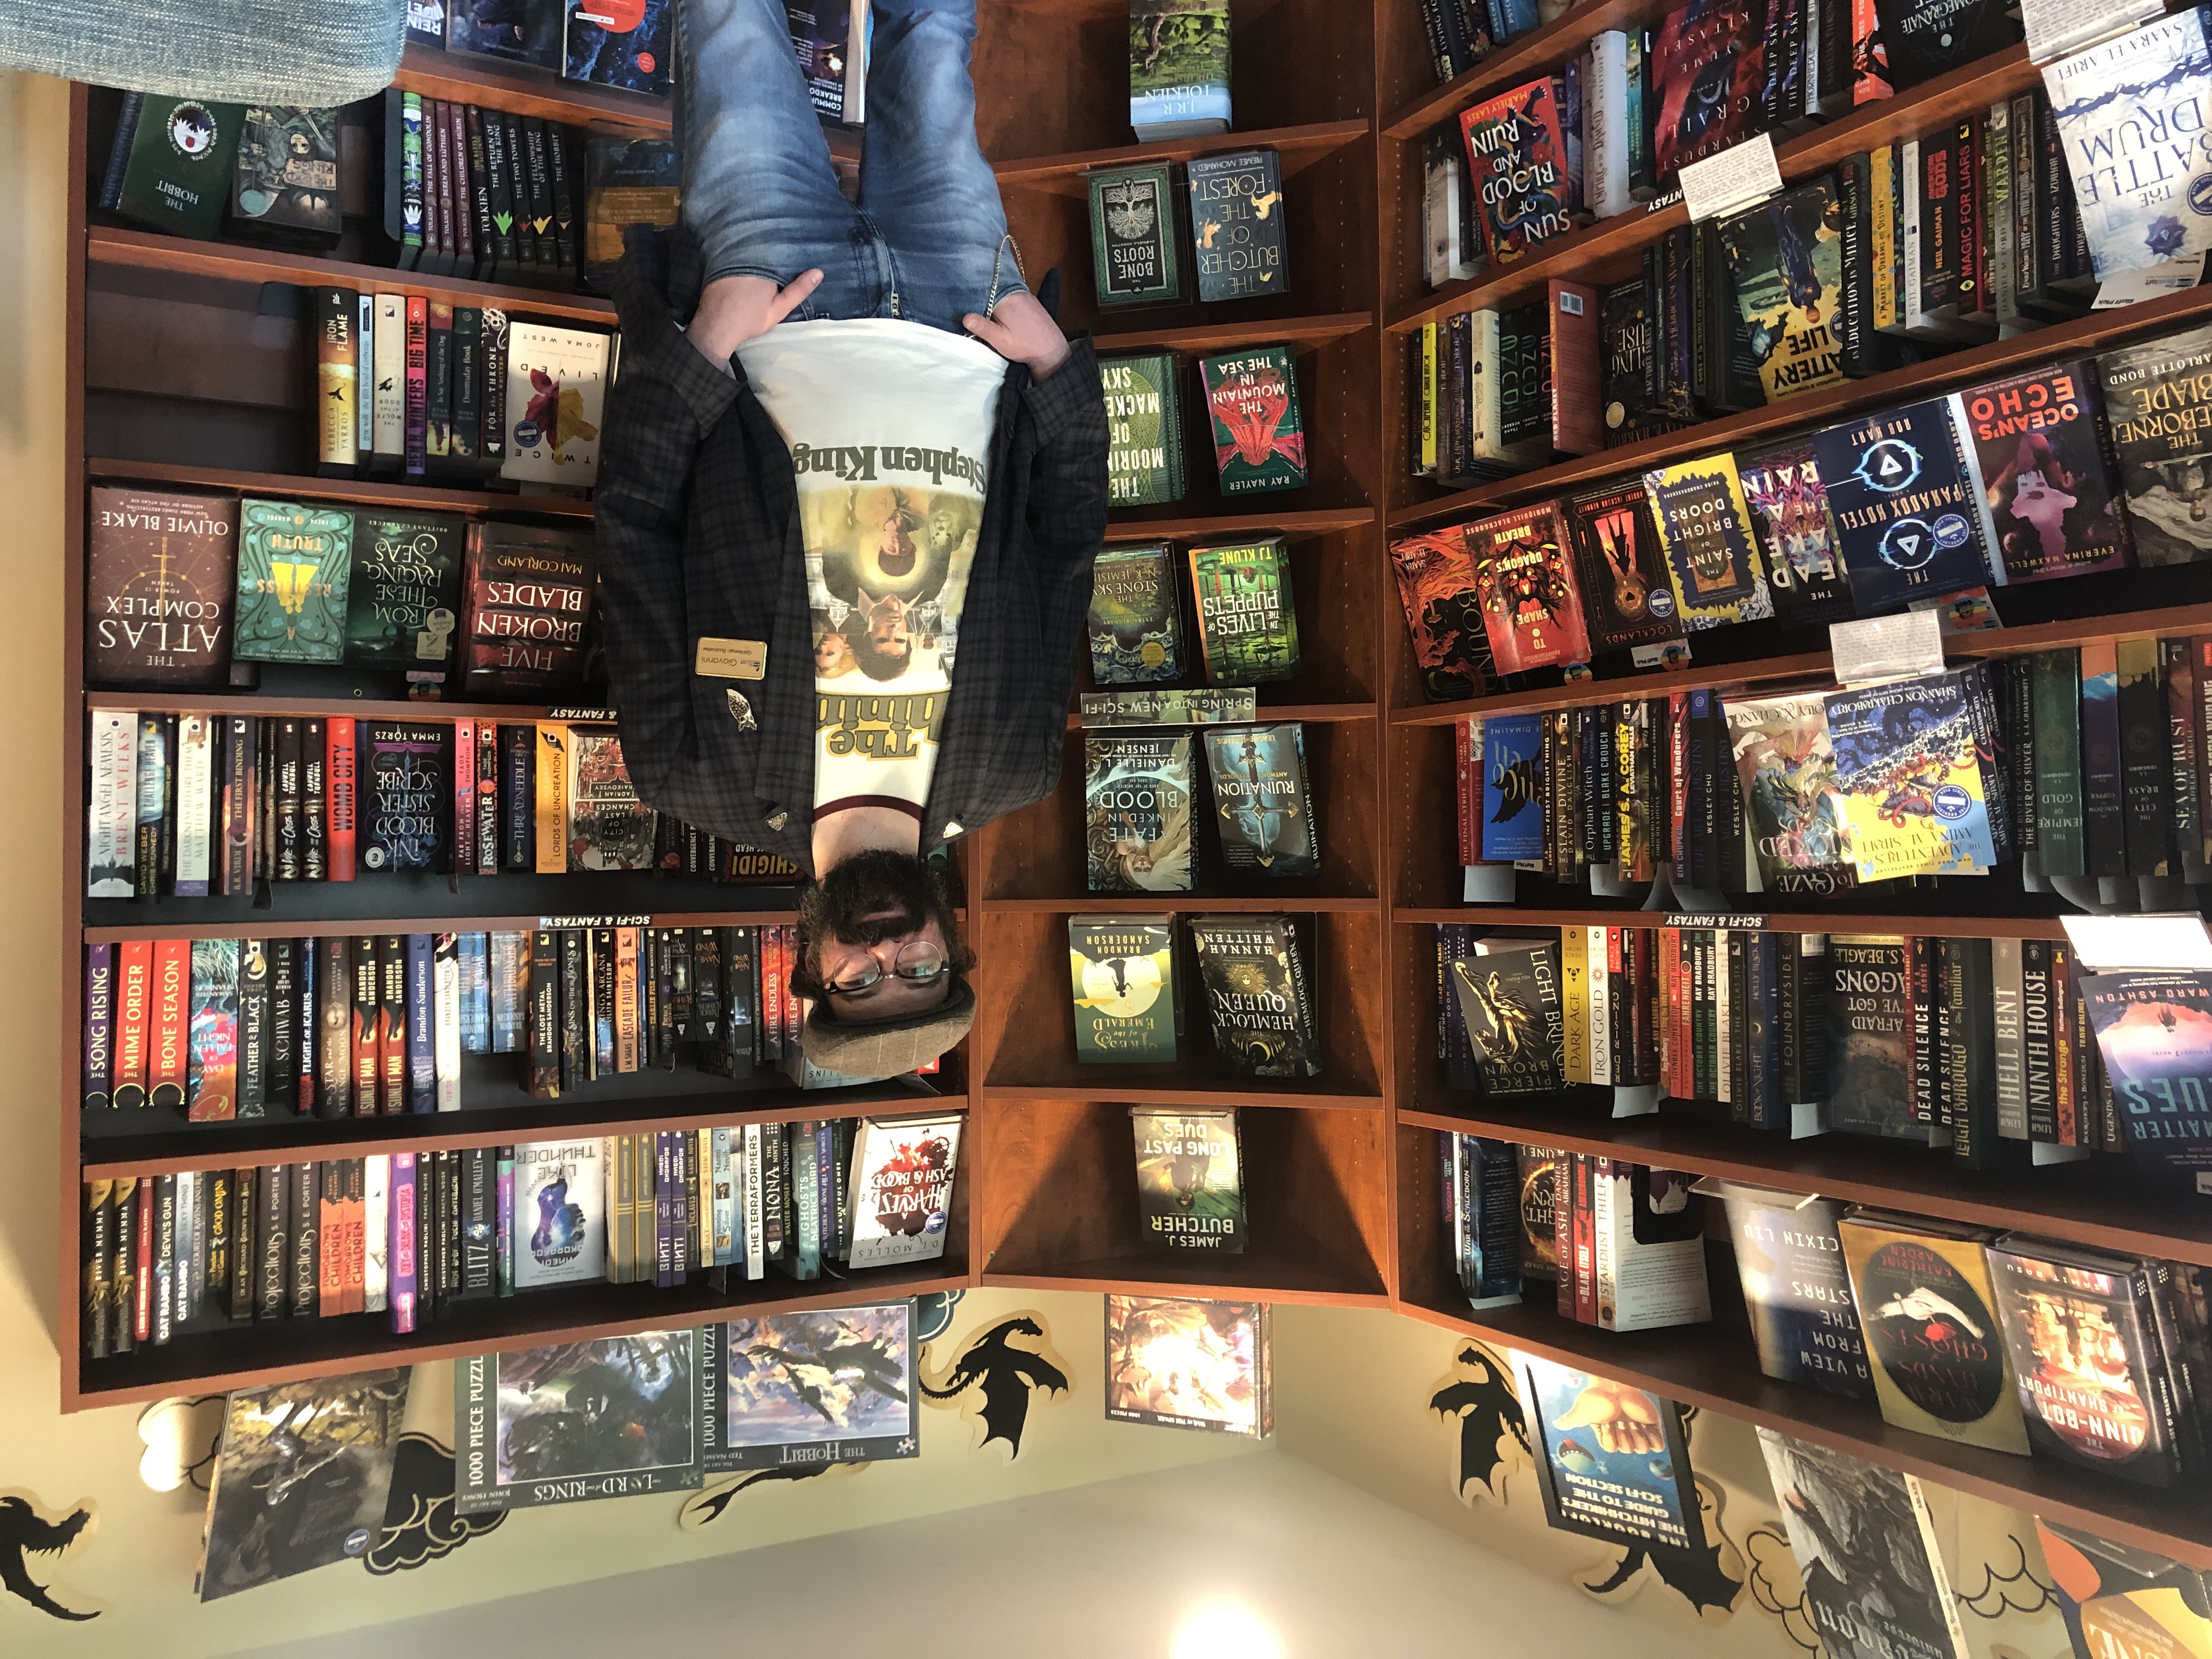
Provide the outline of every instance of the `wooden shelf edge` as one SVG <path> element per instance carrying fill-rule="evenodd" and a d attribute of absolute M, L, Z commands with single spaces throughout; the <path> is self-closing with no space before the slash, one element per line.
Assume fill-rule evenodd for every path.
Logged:
<path fill-rule="evenodd" d="M 530 931 L 538 927 L 540 913 L 527 915 L 410 918 L 328 918 L 315 920 L 284 920 L 85 927 L 81 930 L 86 944 L 119 943 L 126 940 L 230 938 L 301 938 L 337 933 L 348 935 Z M 651 915 L 653 927 L 781 925 L 796 922 L 796 911 L 738 910 L 680 913 L 615 912 L 601 908 L 576 915 Z M 471 881 L 495 881 L 499 878 L 470 878 Z"/>
<path fill-rule="evenodd" d="M 474 720 L 526 724 L 547 719 L 549 708 L 502 704 L 450 703 L 435 700 L 291 697 L 210 688 L 204 693 L 98 690 L 83 693 L 87 709 L 119 709 L 143 713 L 180 713 L 289 714 L 306 718 L 349 717 L 374 720 Z"/>
<path fill-rule="evenodd" d="M 595 512 L 592 501 L 568 496 L 530 495 L 373 479 L 349 479 L 251 471 L 109 458 L 91 458 L 84 465 L 88 479 L 210 488 L 255 495 L 328 500 L 358 505 L 476 513 L 514 512 L 589 519 Z"/>
<path fill-rule="evenodd" d="M 1130 166 L 1157 161 L 1188 161 L 1200 155 L 1252 149 L 1273 149 L 1280 155 L 1280 173 L 1286 178 L 1331 152 L 1365 137 L 1371 128 L 1366 118 L 1162 140 L 1031 157 L 994 160 L 993 168 L 1000 185 L 1049 188 L 1070 194 L 1088 193 L 1083 174 L 1100 167 Z"/>
<path fill-rule="evenodd" d="M 1371 702 L 1360 702 L 1295 704 L 1257 707 L 1252 724 L 1296 721 L 1312 724 L 1356 723 L 1374 720 L 1378 706 Z M 1130 726 L 1101 726 L 1085 728 L 1079 711 L 1071 710 L 1067 716 L 1067 731 L 1091 730 L 1103 733 L 1151 729 Z M 1206 729 L 1194 726 L 1193 732 Z"/>
<path fill-rule="evenodd" d="M 427 96 L 453 100 L 576 125 L 596 124 L 619 125 L 647 135 L 665 135 L 672 131 L 671 100 L 572 81 L 556 75 L 466 54 L 455 54 L 410 41 L 406 46 L 392 87 Z"/>
<path fill-rule="evenodd" d="M 1004 1273 L 986 1271 L 978 1277 L 981 1287 L 1066 1292 L 1284 1304 L 1345 1308 L 1389 1309 L 1393 1304 L 1386 1289 L 1362 1291 L 1345 1290 L 1293 1289 L 1259 1285 L 1198 1284 L 1173 1279 L 1151 1279 L 1140 1276 L 1123 1279 L 1055 1275 L 1048 1273 Z"/>
<path fill-rule="evenodd" d="M 1293 1109 L 1381 1110 L 1387 1104 L 1382 1093 L 1300 1093 L 1269 1091 L 1258 1085 L 1266 1080 L 1254 1079 L 1243 1087 L 1226 1079 L 1218 1085 L 1182 1089 L 1120 1084 L 1109 1073 L 1121 1068 L 1102 1065 L 1096 1068 L 1102 1075 L 1095 1085 L 1086 1080 L 1062 1085 L 1017 1085 L 986 1082 L 979 1088 L 986 1103 L 1016 1104 L 1028 1103 L 1080 1102 L 1106 1099 L 1137 1104 L 1178 1106 L 1255 1106 Z"/>
<path fill-rule="evenodd" d="M 1470 904 L 1459 907 L 1393 908 L 1392 921 L 1399 925 L 1419 926 L 1461 923 L 1516 927 L 1662 927 L 1668 913 L 1633 908 L 1594 907 L 1570 908 Z M 1931 932 L 1929 916 L 1775 911 L 1762 908 L 1771 894 L 1737 895 L 1741 908 L 1728 914 L 1765 915 L 1771 931 L 1832 934 L 1910 935 Z M 2067 935 L 2060 918 L 2025 918 L 1943 915 L 1939 920 L 1943 937 L 2061 940 Z"/>
<path fill-rule="evenodd" d="M 1093 335 L 1094 350 L 1099 355 L 1146 349 L 1195 353 L 1281 342 L 1315 344 L 1357 334 L 1371 325 L 1372 313 L 1361 312 L 1322 316 L 1265 319 L 1240 323 L 1133 330 Z"/>
<path fill-rule="evenodd" d="M 1198 896 L 1188 894 L 1112 893 L 1084 895 L 1079 897 L 984 897 L 979 906 L 983 914 L 1166 913 L 1189 915 L 1260 913 L 1364 914 L 1380 911 L 1382 901 L 1376 897 L 1324 897 L 1279 895 Z"/>
<path fill-rule="evenodd" d="M 1269 514 L 1263 512 L 1185 518 L 1109 521 L 1103 538 L 1109 544 L 1162 540 L 1202 541 L 1278 533 L 1293 540 L 1362 528 L 1376 522 L 1377 515 L 1372 506 L 1293 510 Z"/>
<path fill-rule="evenodd" d="M 1653 21 L 1672 8 L 1671 0 L 1601 0 L 1580 6 L 1552 24 L 1510 40 L 1455 78 L 1399 106 L 1381 130 L 1383 138 L 1413 140 L 1488 93 L 1504 88 L 1557 66 L 1600 33 Z"/>

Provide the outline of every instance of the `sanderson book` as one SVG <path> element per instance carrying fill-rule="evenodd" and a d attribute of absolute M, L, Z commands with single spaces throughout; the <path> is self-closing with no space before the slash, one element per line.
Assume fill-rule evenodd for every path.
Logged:
<path fill-rule="evenodd" d="M 2212 1170 L 2212 975 L 2201 972 L 2136 971 L 2086 976 L 2080 982 L 2130 1146 L 2138 1163 L 2151 1170 L 2197 1172 Z"/>
<path fill-rule="evenodd" d="M 1802 440 L 1741 454 L 1737 459 L 1739 479 L 1763 545 L 1765 568 L 1777 617 L 1786 625 L 1813 626 L 1850 618 L 1855 613 L 1842 560 L 1839 539 L 1811 441 Z"/>
<path fill-rule="evenodd" d="M 1168 1112 L 1131 1107 L 1139 1202 L 1150 1242 L 1158 1249 L 1242 1255 L 1247 1243 L 1246 1213 L 1240 1178 L 1240 1146 L 1237 1110 Z"/>
<path fill-rule="evenodd" d="M 1179 215 L 1171 162 L 1164 161 L 1091 173 L 1088 179 L 1096 295 L 1101 307 L 1178 302 L 1184 297 L 1176 220 Z"/>
<path fill-rule="evenodd" d="M 1875 1400 L 1873 1377 L 1837 1230 L 1844 1206 L 1832 1200 L 1715 1180 L 1725 1206 L 1739 1277 L 1765 1375 L 1869 1403 Z"/>
<path fill-rule="evenodd" d="M 1744 797 L 1752 844 L 1763 889 L 1775 892 L 1830 894 L 1855 887 L 1855 872 L 1844 856 L 1842 811 L 1822 696 L 1816 692 L 1767 699 L 1729 699 L 1724 707 L 1735 765 Z"/>
<path fill-rule="evenodd" d="M 1109 422 L 1108 500 L 1109 506 L 1164 504 L 1182 500 L 1185 490 L 1180 388 L 1176 357 L 1168 352 L 1108 358 L 1098 364 Z"/>
<path fill-rule="evenodd" d="M 1068 919 L 1069 954 L 1078 1063 L 1176 1060 L 1178 1032 L 1173 962 L 1174 921 L 1170 915 L 1078 915 Z"/>
<path fill-rule="evenodd" d="M 1569 567 L 1565 526 L 1556 504 L 1547 501 L 1487 518 L 1466 526 L 1467 542 L 1473 562 L 1476 596 L 1498 670 L 1509 675 L 1532 669 L 1589 661 L 1591 644 Z"/>
<path fill-rule="evenodd" d="M 1099 686 L 1155 684 L 1179 679 L 1183 665 L 1177 577 L 1170 545 L 1164 542 L 1129 547 L 1106 547 L 1096 556 L 1087 625 L 1093 680 Z"/>
<path fill-rule="evenodd" d="M 1770 403 L 1841 382 L 1845 379 L 1836 325 L 1843 281 L 1841 210 L 1834 176 L 1825 175 L 1719 222 L 1717 228 L 1765 399 Z"/>
<path fill-rule="evenodd" d="M 1246 544 L 1191 548 L 1188 555 L 1197 605 L 1200 645 L 1208 682 L 1212 685 L 1249 685 L 1291 678 L 1298 670 L 1299 651 L 1296 610 L 1286 546 L 1279 536 Z"/>
<path fill-rule="evenodd" d="M 2212 557 L 2212 419 L 2206 418 L 2212 392 L 2212 327 L 2204 327 L 2105 354 L 2098 357 L 2114 452 L 2120 467 L 2126 512 L 2138 562 L 2147 567 L 2184 563 Z"/>
<path fill-rule="evenodd" d="M 1089 890 L 1094 892 L 1186 892 L 1191 890 L 1193 872 L 1191 806 L 1194 780 L 1190 735 L 1117 735 L 1085 737 L 1086 865 Z"/>
<path fill-rule="evenodd" d="M 2122 507 L 2104 429 L 2101 379 L 2096 362 L 2086 357 L 1970 388 L 1961 394 L 1978 469 L 2008 582 L 2028 582 L 2125 568 L 2133 563 L 2133 543 Z"/>
<path fill-rule="evenodd" d="M 1279 879 L 1314 876 L 1320 869 L 1317 831 L 1305 765 L 1302 722 L 1206 729 L 1203 734 L 1216 813 L 1215 830 L 1225 866 L 1233 874 L 1256 874 Z"/>
<path fill-rule="evenodd" d="M 364 512 L 356 517 L 344 659 L 353 665 L 428 672 L 439 679 L 455 659 L 461 577 L 466 527 L 460 520 L 433 515 L 373 515 Z"/>
<path fill-rule="evenodd" d="M 1318 1076 L 1322 1069 L 1321 1044 L 1295 923 L 1286 915 L 1252 915 L 1193 918 L 1190 928 L 1217 1052 L 1237 1073 L 1253 1077 L 1299 1079 Z"/>
<path fill-rule="evenodd" d="M 1510 265 L 1528 258 L 1544 242 L 1574 229 L 1566 143 L 1559 108 L 1559 87 L 1549 76 L 1504 91 L 1462 112 L 1459 118 L 1489 260 L 1495 266 Z"/>
<path fill-rule="evenodd" d="M 1686 1553 L 1705 1545 L 1701 1508 L 1676 1402 L 1618 1382 L 1525 1354 L 1520 1361 L 1520 1394 L 1527 1421 L 1540 1445 L 1534 1460 L 1550 1527 L 1636 1549 Z"/>
<path fill-rule="evenodd" d="M 1814 435 L 1814 453 L 1838 529 L 1854 605 L 1862 617 L 1903 609 L 1908 602 L 2003 580 L 2003 566 L 1994 558 L 1986 534 L 1987 509 L 1966 454 L 1964 407 L 1955 394 L 1877 413 L 1863 421 L 1823 428 Z"/>
<path fill-rule="evenodd" d="M 238 606 L 232 655 L 241 660 L 333 665 L 342 660 L 345 643 L 354 516 L 349 510 L 249 498 L 240 502 L 237 584 Z"/>
<path fill-rule="evenodd" d="M 1450 963 L 1452 985 L 1488 1095 L 1494 1097 L 1551 1093 L 1565 1086 L 1564 1017 L 1559 989 L 1557 943 L 1547 939 L 1492 939 L 1473 941 L 1472 954 Z"/>
<path fill-rule="evenodd" d="M 1723 453 L 1668 465 L 1643 474 L 1644 485 L 1655 514 L 1677 612 L 1689 632 L 1773 617 L 1773 605 L 1733 456 Z"/>
<path fill-rule="evenodd" d="M 1221 491 L 1226 496 L 1300 488 L 1308 483 L 1305 435 L 1301 417 L 1292 347 L 1284 344 L 1256 347 L 1239 353 L 1200 358 L 1200 370 L 1210 417 Z"/>
<path fill-rule="evenodd" d="M 1481 609 L 1476 595 L 1474 564 L 1464 525 L 1401 538 L 1389 544 L 1389 555 L 1425 696 L 1431 701 L 1457 701 L 1479 696 L 1489 688 L 1494 667 Z"/>
<path fill-rule="evenodd" d="M 1577 587 L 1593 649 L 1604 652 L 1680 639 L 1682 631 L 1648 495 L 1639 482 L 1629 478 L 1567 498 L 1564 507 Z"/>
<path fill-rule="evenodd" d="M 235 544 L 238 504 L 233 498 L 147 491 L 100 484 L 92 489 L 86 591 L 85 675 L 94 684 L 216 686 L 228 681 L 237 583 Z"/>
<path fill-rule="evenodd" d="M 1987 786 L 1978 759 L 1972 692 L 1962 673 L 1954 672 L 1827 694 L 1824 704 L 1844 811 L 1845 849 L 1861 883 L 1923 874 L 1987 874 L 1996 860 L 1985 797 Z"/>
<path fill-rule="evenodd" d="M 917 1457 L 921 1455 L 912 1352 L 912 1302 L 898 1301 L 748 1317 L 702 1328 L 699 1333 L 703 1470 L 710 1474 L 744 1470 L 777 1470 L 796 1478 L 839 1465 Z"/>

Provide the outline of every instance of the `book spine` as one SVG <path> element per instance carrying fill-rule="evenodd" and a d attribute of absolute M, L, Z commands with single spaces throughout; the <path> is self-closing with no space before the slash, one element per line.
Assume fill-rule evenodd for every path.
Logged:
<path fill-rule="evenodd" d="M 463 151 L 467 159 L 468 192 L 474 269 L 471 273 L 477 281 L 489 282 L 496 279 L 496 264 L 485 127 L 481 109 L 472 106 L 456 106 L 464 125 Z"/>
<path fill-rule="evenodd" d="M 340 1119 L 353 1114 L 356 1073 L 355 1000 L 356 988 L 351 942 L 346 935 L 325 935 L 303 950 L 302 961 L 312 963 L 313 986 L 303 981 L 301 1029 L 307 1030 L 312 1009 L 315 1042 L 313 1098 L 308 1104 L 319 1119 Z M 309 1058 L 303 1054 L 303 1078 Z"/>
<path fill-rule="evenodd" d="M 566 874 L 569 870 L 568 809 L 568 753 L 571 738 L 568 726 L 556 722 L 541 722 L 533 726 L 534 750 L 535 871 L 540 874 Z"/>
<path fill-rule="evenodd" d="M 763 1178 L 763 1126 L 756 1122 L 744 1125 L 743 1147 L 744 1173 L 740 1212 L 747 1279 L 758 1280 L 765 1276 L 765 1230 Z"/>
<path fill-rule="evenodd" d="M 419 1236 L 417 1155 L 397 1152 L 391 1155 L 389 1232 L 386 1244 L 389 1285 L 388 1303 L 391 1328 L 395 1334 L 406 1334 L 416 1329 L 419 1285 L 418 1239 Z"/>
<path fill-rule="evenodd" d="M 411 1006 L 410 991 L 409 935 L 383 935 L 378 949 L 380 1004 L 377 1032 L 377 1060 L 381 1085 L 377 1108 L 381 1115 L 398 1115 L 410 1110 Z"/>
<path fill-rule="evenodd" d="M 510 1146 L 499 1148 L 495 1166 L 496 1214 L 493 1236 L 497 1296 L 513 1297 L 516 1291 L 515 1187 L 515 1150 Z"/>
<path fill-rule="evenodd" d="M 379 1050 L 384 1006 L 377 939 L 373 936 L 356 936 L 351 945 L 351 1091 L 354 1116 L 370 1117 L 379 1115 L 382 1090 L 382 1073 Z"/>
<path fill-rule="evenodd" d="M 1577 1302 L 1573 1225 L 1574 1206 L 1574 1155 L 1560 1152 L 1553 1158 L 1553 1212 L 1554 1236 L 1556 1311 L 1560 1317 L 1571 1320 L 1576 1318 Z"/>
<path fill-rule="evenodd" d="M 393 1157 L 387 1155 L 370 1155 L 355 1162 L 360 1175 L 361 1288 L 358 1312 L 388 1313 L 392 1263 L 391 1250 L 391 1191 Z"/>
<path fill-rule="evenodd" d="M 116 946 L 110 942 L 87 945 L 83 999 L 82 1105 L 87 1109 L 106 1109 L 113 1105 L 116 970 Z"/>
<path fill-rule="evenodd" d="M 256 1262 L 254 1317 L 260 1322 L 283 1318 L 287 1306 L 291 1245 L 289 1224 L 293 1184 L 289 1165 L 264 1166 L 256 1170 L 256 1196 L 253 1239 Z"/>
<path fill-rule="evenodd" d="M 508 871 L 530 871 L 535 867 L 533 831 L 535 822 L 532 787 L 536 765 L 536 728 L 526 726 L 503 726 L 499 729 L 502 761 L 501 825 L 503 867 Z"/>
<path fill-rule="evenodd" d="M 473 873 L 477 842 L 477 771 L 475 751 L 477 722 L 459 720 L 453 726 L 453 868 L 459 873 Z"/>
<path fill-rule="evenodd" d="M 462 973 L 458 935 L 441 933 L 433 939 L 422 936 L 430 951 L 432 1056 L 432 1092 L 434 1109 L 441 1112 L 458 1111 L 461 1108 L 462 1005 Z"/>
<path fill-rule="evenodd" d="M 316 290 L 317 372 L 319 424 L 318 476 L 350 477 L 356 474 L 359 388 L 356 332 L 358 316 L 358 296 L 349 289 L 325 288 Z"/>
<path fill-rule="evenodd" d="M 438 1110 L 436 959 L 434 936 L 411 933 L 404 938 L 404 1001 L 405 1109 L 411 1114 Z"/>
<path fill-rule="evenodd" d="M 318 1316 L 321 1252 L 319 1184 L 319 1164 L 312 1161 L 285 1166 L 290 1189 L 288 1197 L 290 1254 L 287 1278 L 287 1314 L 294 1319 Z"/>
<path fill-rule="evenodd" d="M 560 1018 L 558 1036 L 560 1089 L 563 1093 L 579 1088 L 587 1079 L 589 1048 L 587 1034 L 589 981 L 584 968 L 585 932 L 580 928 L 558 929 L 558 957 Z"/>

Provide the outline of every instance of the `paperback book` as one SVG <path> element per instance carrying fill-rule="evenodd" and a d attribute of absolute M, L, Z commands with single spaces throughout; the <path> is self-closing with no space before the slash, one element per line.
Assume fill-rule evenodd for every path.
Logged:
<path fill-rule="evenodd" d="M 1188 892 L 1193 885 L 1192 796 L 1194 781 L 1190 736 L 1134 733 L 1085 737 L 1086 869 L 1090 891 Z"/>
<path fill-rule="evenodd" d="M 855 1269 L 891 1263 L 941 1258 L 945 1249 L 963 1117 L 957 1114 L 927 1113 L 863 1120 L 854 1138 L 849 1182 L 851 1239 L 847 1265 Z"/>
<path fill-rule="evenodd" d="M 1093 681 L 1101 686 L 1169 683 L 1182 677 L 1185 659 L 1178 601 L 1179 580 L 1170 544 L 1159 543 L 1103 549 L 1095 559 L 1087 626 Z"/>
<path fill-rule="evenodd" d="M 1179 376 L 1173 354 L 1158 353 L 1141 356 L 1106 357 L 1098 364 L 1108 419 L 1108 502 L 1111 506 L 1164 504 L 1181 500 L 1186 491 Z"/>
<path fill-rule="evenodd" d="M 1731 699 L 1724 706 L 1736 775 L 1741 787 L 1760 886 L 1768 891 L 1827 894 L 1851 888 L 1856 881 L 1844 846 L 1844 819 L 1822 696 L 1817 692 L 1768 699 Z"/>
<path fill-rule="evenodd" d="M 1662 467 L 1644 474 L 1644 484 L 1656 517 L 1676 612 L 1689 632 L 1773 617 L 1773 605 L 1734 458 L 1723 453 Z"/>
<path fill-rule="evenodd" d="M 1228 355 L 1200 357 L 1199 367 L 1209 413 L 1222 495 L 1231 496 L 1297 488 L 1308 483 L 1306 441 L 1300 410 L 1293 350 L 1289 345 L 1267 345 Z"/>
<path fill-rule="evenodd" d="M 1749 329 L 1751 352 L 1758 365 L 1760 384 L 1769 404 L 1844 381 L 1842 348 L 1836 327 L 1843 281 L 1842 218 L 1835 180 L 1831 174 L 1784 191 L 1751 210 L 1719 222 L 1718 228 L 1741 319 Z"/>
<path fill-rule="evenodd" d="M 1190 929 L 1217 1054 L 1237 1073 L 1250 1077 L 1297 1079 L 1316 1077 L 1322 1070 L 1321 1043 L 1296 926 L 1287 915 L 1254 915 L 1193 918 Z"/>
<path fill-rule="evenodd" d="M 2212 422 L 2202 418 L 2204 376 L 2212 365 L 2212 326 L 2117 349 L 2097 359 L 2116 459 L 2119 464 L 2126 515 L 2138 562 L 2146 567 L 2185 563 L 2212 556 Z"/>
<path fill-rule="evenodd" d="M 1901 609 L 1914 599 L 1950 593 L 2004 579 L 1988 542 L 1988 510 L 1967 453 L 1963 405 L 1955 395 L 1877 413 L 1863 421 L 1823 428 L 1813 439 L 1816 459 L 1839 536 L 1853 603 L 1862 617 Z"/>
<path fill-rule="evenodd" d="M 1544 1498 L 1546 1519 L 1552 1528 L 1637 1549 L 1686 1553 L 1704 1547 L 1705 1536 L 1701 1508 L 1677 1405 L 1650 1392 L 1526 1354 L 1520 1358 L 1520 1398 L 1536 1449 L 1535 1467 Z"/>
<path fill-rule="evenodd" d="M 518 1291 L 556 1285 L 596 1281 L 605 1278 L 606 1218 L 601 1140 L 585 1140 L 519 1145 L 514 1150 L 513 1182 L 514 1233 L 509 1246 L 514 1263 L 514 1285 Z"/>
<path fill-rule="evenodd" d="M 2192 1172 L 2212 1170 L 2212 975 L 2203 972 L 2131 972 L 2088 975 L 2080 982 L 2127 1142 L 2145 1169 Z"/>
<path fill-rule="evenodd" d="M 1249 726 L 1208 727 L 1203 734 L 1216 813 L 1215 829 L 1224 866 L 1232 873 L 1285 879 L 1315 876 L 1322 868 L 1312 794 L 1308 786 L 1302 723 L 1285 722 Z"/>
<path fill-rule="evenodd" d="M 1425 696 L 1432 701 L 1455 701 L 1473 697 L 1487 689 L 1494 665 L 1475 586 L 1473 560 L 1463 525 L 1397 539 L 1389 544 L 1389 555 Z"/>
<path fill-rule="evenodd" d="M 1498 671 L 1509 674 L 1589 659 L 1590 641 L 1569 564 L 1565 525 L 1556 504 L 1547 502 L 1480 520 L 1465 529 L 1474 567 L 1476 595 Z"/>
<path fill-rule="evenodd" d="M 1826 694 L 1824 705 L 1842 808 L 1844 850 L 1862 884 L 1903 876 L 1987 873 L 1995 862 L 1984 777 L 1978 760 L 1973 696 L 1963 673 L 1950 673 Z"/>
<path fill-rule="evenodd" d="M 1291 678 L 1297 671 L 1299 651 L 1297 618 L 1287 549 L 1281 538 L 1271 537 L 1250 544 L 1194 548 L 1188 552 L 1196 604 L 1200 648 L 1210 685 L 1249 685 Z"/>

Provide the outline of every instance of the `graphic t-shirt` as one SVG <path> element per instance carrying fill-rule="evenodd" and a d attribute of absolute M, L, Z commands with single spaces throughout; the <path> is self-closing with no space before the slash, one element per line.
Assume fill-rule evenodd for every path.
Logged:
<path fill-rule="evenodd" d="M 785 323 L 739 347 L 738 355 L 752 386 L 792 452 L 805 556 L 817 688 L 815 814 L 866 805 L 890 806 L 921 817 L 933 773 L 955 661 L 959 623 L 981 521 L 992 427 L 1006 363 L 981 343 L 917 324 L 889 319 Z"/>

